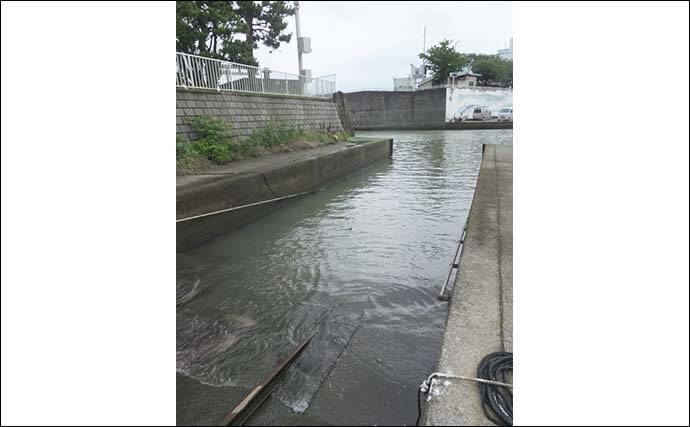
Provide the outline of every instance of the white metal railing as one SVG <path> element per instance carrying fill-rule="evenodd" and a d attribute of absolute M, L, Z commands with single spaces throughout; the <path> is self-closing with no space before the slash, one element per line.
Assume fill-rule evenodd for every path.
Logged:
<path fill-rule="evenodd" d="M 316 78 L 257 67 L 177 52 L 176 57 L 176 86 L 188 88 L 201 88 L 222 91 L 236 91 L 318 97 L 330 97 L 335 91 L 335 74 Z"/>

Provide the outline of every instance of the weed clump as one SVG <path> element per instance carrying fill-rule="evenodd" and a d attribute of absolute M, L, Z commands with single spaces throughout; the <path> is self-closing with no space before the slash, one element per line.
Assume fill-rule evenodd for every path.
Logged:
<path fill-rule="evenodd" d="M 199 138 L 190 142 L 178 134 L 176 146 L 177 150 L 177 174 L 188 174 L 213 165 L 222 165 L 233 161 L 255 157 L 278 152 L 285 152 L 318 147 L 346 140 L 350 136 L 343 132 L 335 134 L 331 129 L 316 130 L 290 126 L 284 123 L 270 122 L 261 127 L 256 129 L 244 140 L 239 141 L 231 135 L 233 128 L 230 123 L 218 118 L 206 116 L 197 116 L 190 123 L 193 130 Z"/>

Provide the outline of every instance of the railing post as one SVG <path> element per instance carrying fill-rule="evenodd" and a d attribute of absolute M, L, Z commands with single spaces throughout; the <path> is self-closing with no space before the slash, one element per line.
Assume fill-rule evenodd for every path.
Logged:
<path fill-rule="evenodd" d="M 217 64 L 216 62 L 216 73 L 215 78 L 217 91 L 219 92 L 221 91 L 220 80 L 221 72 L 221 68 L 222 62 L 218 62 Z"/>
<path fill-rule="evenodd" d="M 285 93 L 288 94 L 289 94 L 289 89 L 288 84 L 287 73 L 284 73 L 285 89 Z"/>

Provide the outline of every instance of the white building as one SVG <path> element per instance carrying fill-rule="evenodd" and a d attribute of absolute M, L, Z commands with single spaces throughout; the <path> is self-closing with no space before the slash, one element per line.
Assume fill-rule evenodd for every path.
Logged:
<path fill-rule="evenodd" d="M 431 76 L 424 79 L 419 82 L 416 89 L 418 90 L 431 89 L 433 84 L 433 76 Z"/>
<path fill-rule="evenodd" d="M 399 78 L 393 77 L 394 91 L 413 91 L 418 89 L 420 83 L 426 80 L 426 72 L 427 68 L 424 64 L 417 66 L 410 64 L 410 72 L 409 77 L 401 77 Z"/>
<path fill-rule="evenodd" d="M 415 91 L 415 80 L 411 77 L 405 77 L 397 78 L 393 77 L 394 85 L 394 91 Z"/>
<path fill-rule="evenodd" d="M 512 60 L 513 56 L 513 41 L 512 36 L 509 43 L 509 48 L 504 49 L 500 49 L 497 51 L 497 55 L 503 59 L 510 60 Z"/>
<path fill-rule="evenodd" d="M 477 85 L 477 79 L 482 75 L 477 73 L 472 72 L 470 64 L 459 71 L 450 73 L 449 77 L 445 84 L 434 85 L 432 76 L 426 78 L 418 83 L 417 88 L 419 90 L 430 89 L 436 87 L 458 88 L 467 87 L 473 87 Z"/>
<path fill-rule="evenodd" d="M 457 72 L 450 73 L 449 83 L 449 87 L 455 88 L 464 87 L 472 87 L 476 86 L 478 77 L 481 77 L 481 74 L 475 73 L 471 71 L 471 66 L 466 66 L 461 70 Z"/>

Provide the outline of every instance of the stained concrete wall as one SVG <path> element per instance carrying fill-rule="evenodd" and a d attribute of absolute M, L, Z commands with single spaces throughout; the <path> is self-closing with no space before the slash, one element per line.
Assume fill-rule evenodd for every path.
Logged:
<path fill-rule="evenodd" d="M 176 121 L 177 133 L 190 140 L 194 140 L 198 137 L 190 125 L 193 118 L 201 115 L 218 117 L 233 125 L 232 135 L 240 139 L 246 138 L 254 130 L 270 122 L 285 123 L 289 125 L 306 129 L 314 129 L 325 130 L 336 133 L 343 130 L 340 118 L 334 100 L 330 98 L 325 99 L 290 96 L 206 90 L 177 88 L 176 99 Z"/>
<path fill-rule="evenodd" d="M 384 91 L 367 91 L 346 93 L 345 98 L 350 105 L 352 125 L 355 130 L 394 129 L 439 129 L 445 126 L 445 88 L 408 92 Z"/>
<path fill-rule="evenodd" d="M 238 170 L 222 175 L 199 176 L 195 181 L 177 187 L 177 219 L 189 218 L 197 215 L 315 190 L 328 183 L 353 173 L 364 167 L 390 157 L 392 152 L 392 138 L 357 144 L 342 143 L 317 149 L 274 156 L 269 159 L 259 159 L 243 162 L 243 166 L 227 166 Z M 177 252 L 191 249 L 267 214 L 293 199 L 288 199 L 177 223 Z"/>
<path fill-rule="evenodd" d="M 351 135 L 355 134 L 352 124 L 351 112 L 351 108 L 343 92 L 337 91 L 333 96 L 341 122 L 344 131 Z"/>
<path fill-rule="evenodd" d="M 508 88 L 482 87 L 474 87 L 472 88 L 447 88 L 446 96 L 445 117 L 446 121 L 454 121 L 458 119 L 466 119 L 471 118 L 473 110 L 475 106 L 487 106 L 495 115 L 501 108 L 508 107 L 512 107 L 512 89 Z"/>

